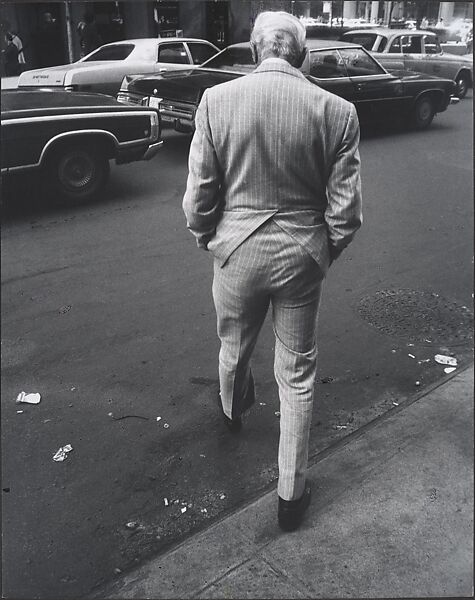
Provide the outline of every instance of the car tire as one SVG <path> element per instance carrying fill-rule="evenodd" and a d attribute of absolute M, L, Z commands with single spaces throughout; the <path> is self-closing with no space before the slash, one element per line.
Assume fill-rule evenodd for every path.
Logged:
<path fill-rule="evenodd" d="M 463 99 L 466 95 L 470 86 L 470 78 L 467 73 L 462 72 L 457 76 L 456 81 L 456 90 L 455 94 L 459 99 Z"/>
<path fill-rule="evenodd" d="M 108 180 L 110 171 L 109 161 L 106 155 L 98 148 L 91 148 L 83 144 L 58 147 L 48 158 L 43 175 L 43 182 L 49 192 L 53 197 L 53 201 L 63 204 L 79 204 L 86 203 L 96 198 L 104 188 Z"/>
<path fill-rule="evenodd" d="M 435 115 L 435 107 L 434 100 L 431 96 L 426 94 L 421 97 L 415 102 L 411 115 L 411 126 L 416 129 L 421 130 L 428 128 L 432 122 Z"/>

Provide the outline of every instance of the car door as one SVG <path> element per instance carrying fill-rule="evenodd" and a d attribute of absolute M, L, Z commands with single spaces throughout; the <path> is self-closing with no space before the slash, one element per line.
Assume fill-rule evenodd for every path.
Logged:
<path fill-rule="evenodd" d="M 423 35 L 423 45 L 425 60 L 427 64 L 428 68 L 427 72 L 432 75 L 444 78 L 454 79 L 458 70 L 458 66 L 456 61 L 451 62 L 445 58 L 437 36 L 431 35 Z"/>
<path fill-rule="evenodd" d="M 400 79 L 389 73 L 362 48 L 340 48 L 338 51 L 341 56 L 354 90 L 354 102 L 362 118 L 386 118 L 400 108 L 400 104 L 403 93 L 403 87 Z"/>
<path fill-rule="evenodd" d="M 404 63 L 405 69 L 423 73 L 430 73 L 431 68 L 427 60 L 423 50 L 422 35 L 418 34 L 409 34 L 401 36 L 401 41 L 402 51 L 404 55 Z"/>
<path fill-rule="evenodd" d="M 308 71 L 312 82 L 329 91 L 352 102 L 354 101 L 355 91 L 353 85 L 349 77 L 342 59 L 337 50 L 326 49 L 324 50 L 311 50 L 309 54 L 309 64 Z"/>
<path fill-rule="evenodd" d="M 386 69 L 402 70 L 405 68 L 404 61 L 404 56 L 402 52 L 401 41 L 401 35 L 397 35 L 393 37 L 391 36 L 388 37 L 380 36 L 380 38 L 377 51 L 373 51 L 372 54 Z"/>
<path fill-rule="evenodd" d="M 158 45 L 157 68 L 157 72 L 165 72 L 169 70 L 174 70 L 184 68 L 189 68 L 190 64 L 190 58 L 183 42 L 163 42 Z"/>

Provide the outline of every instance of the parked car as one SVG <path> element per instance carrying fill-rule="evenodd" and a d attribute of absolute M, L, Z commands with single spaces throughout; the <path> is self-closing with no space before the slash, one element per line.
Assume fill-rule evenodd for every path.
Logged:
<path fill-rule="evenodd" d="M 344 41 L 359 44 L 372 53 L 375 58 L 388 69 L 405 69 L 451 79 L 457 84 L 456 94 L 459 98 L 463 98 L 473 83 L 473 57 L 455 55 L 443 51 L 436 34 L 431 31 L 378 28 L 371 30 L 355 30 L 344 33 L 340 39 Z"/>
<path fill-rule="evenodd" d="M 109 160 L 114 159 L 119 164 L 152 158 L 162 144 L 159 119 L 156 111 L 145 107 L 124 106 L 110 96 L 91 93 L 79 93 L 45 89 L 39 90 L 16 89 L 1 91 L 1 176 L 12 173 L 26 173 L 33 169 L 39 170 L 45 193 L 70 203 L 85 202 L 98 195 L 107 182 L 109 174 Z"/>
<path fill-rule="evenodd" d="M 450 102 L 456 86 L 452 81 L 421 74 L 390 74 L 361 46 L 338 41 L 309 39 L 307 43 L 309 52 L 302 68 L 311 82 L 354 103 L 361 119 L 373 121 L 379 119 L 390 121 L 397 115 L 407 118 L 416 128 L 423 129 L 429 126 L 435 114 L 444 111 Z M 171 123 L 177 131 L 193 132 L 195 111 L 205 89 L 241 76 L 255 70 L 249 44 L 242 43 L 229 46 L 197 69 L 171 72 L 157 76 L 125 76 L 117 98 L 120 102 L 144 105 L 156 108 L 159 112 L 163 123 Z"/>
<path fill-rule="evenodd" d="M 89 91 L 116 95 L 124 75 L 135 73 L 150 74 L 164 72 L 170 69 L 190 68 L 190 65 L 200 65 L 220 50 L 207 40 L 188 38 L 144 38 L 116 42 L 103 45 L 78 61 L 70 64 L 26 71 L 19 76 L 18 87 L 31 86 L 61 87 L 69 91 Z"/>

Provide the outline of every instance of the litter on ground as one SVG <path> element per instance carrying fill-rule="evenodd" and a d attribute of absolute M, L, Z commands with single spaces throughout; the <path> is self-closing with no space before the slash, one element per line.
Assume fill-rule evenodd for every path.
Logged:
<path fill-rule="evenodd" d="M 440 354 L 436 354 L 434 358 L 437 363 L 440 364 L 455 367 L 457 366 L 457 359 L 454 357 L 449 356 Z"/>
<path fill-rule="evenodd" d="M 38 393 L 28 393 L 28 394 L 23 391 L 18 394 L 18 395 L 16 399 L 16 403 L 20 403 L 37 404 L 41 401 L 41 395 Z"/>
<path fill-rule="evenodd" d="M 412 354 L 409 353 L 408 356 L 413 359 L 417 358 Z"/>
<path fill-rule="evenodd" d="M 168 499 L 166 498 L 164 498 L 164 505 L 167 506 L 169 505 Z"/>
<path fill-rule="evenodd" d="M 59 462 L 63 461 L 68 457 L 68 453 L 72 451 L 73 449 L 71 445 L 67 444 L 66 446 L 62 447 L 60 447 L 53 457 L 53 461 Z"/>
<path fill-rule="evenodd" d="M 187 511 L 187 507 L 185 506 L 180 509 L 182 514 L 186 512 Z"/>
<path fill-rule="evenodd" d="M 447 367 L 443 369 L 446 374 L 449 374 L 455 371 L 456 369 L 456 367 Z"/>

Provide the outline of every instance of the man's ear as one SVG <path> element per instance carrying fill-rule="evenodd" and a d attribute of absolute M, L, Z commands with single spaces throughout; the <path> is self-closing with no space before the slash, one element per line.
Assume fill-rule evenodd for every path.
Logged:
<path fill-rule="evenodd" d="M 294 66 L 297 68 L 301 68 L 304 62 L 307 55 L 308 49 L 305 45 L 297 61 L 297 64 Z"/>
<path fill-rule="evenodd" d="M 256 45 L 251 42 L 250 41 L 250 45 L 253 62 L 257 65 L 258 63 L 258 55 Z"/>

